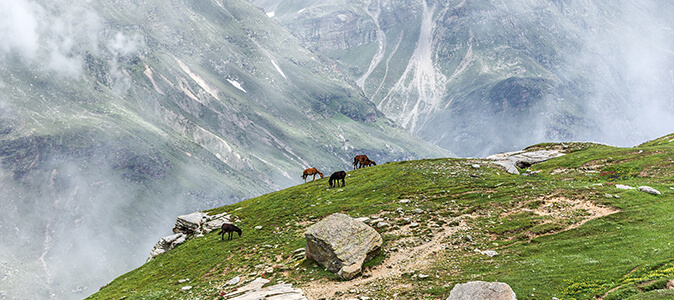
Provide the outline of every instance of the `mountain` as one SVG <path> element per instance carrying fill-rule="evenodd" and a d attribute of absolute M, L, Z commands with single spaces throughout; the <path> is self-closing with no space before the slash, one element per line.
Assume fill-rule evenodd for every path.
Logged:
<path fill-rule="evenodd" d="M 85 2 L 21 0 L 0 3 L 0 150 L 0 235 L 4 238 L 0 246 L 0 297 L 10 299 L 81 299 L 112 278 L 143 263 L 153 243 L 169 232 L 176 215 L 234 202 L 301 183 L 301 170 L 314 166 L 328 175 L 332 171 L 351 168 L 352 157 L 364 153 L 380 163 L 413 158 L 447 156 L 449 152 L 409 134 L 384 116 L 353 82 L 340 73 L 332 61 L 301 46 L 298 40 L 246 1 L 89 1 Z"/>
<path fill-rule="evenodd" d="M 344 187 L 330 188 L 326 179 L 296 186 L 234 204 L 207 210 L 210 215 L 228 214 L 244 232 L 224 241 L 217 230 L 202 237 L 196 237 L 109 283 L 88 299 L 231 299 L 253 280 L 268 279 L 270 287 L 284 282 L 301 291 L 310 299 L 446 299 L 455 285 L 469 281 L 506 282 L 521 299 L 671 299 L 672 290 L 664 290 L 674 279 L 674 263 L 671 256 L 674 247 L 668 233 L 674 230 L 672 197 L 674 193 L 674 133 L 634 147 L 621 148 L 591 143 L 545 143 L 528 147 L 518 155 L 531 156 L 543 152 L 564 155 L 519 170 L 520 175 L 508 174 L 495 160 L 445 158 L 396 162 L 350 171 Z M 304 256 L 307 228 L 334 213 L 343 213 L 355 218 L 365 217 L 383 238 L 382 251 L 366 264 L 362 274 L 350 280 L 345 280 Z M 659 194 L 646 193 L 644 185 L 655 189 Z"/>
<path fill-rule="evenodd" d="M 554 0 L 541 1 L 509 0 L 497 1 L 369 0 L 314 1 L 310 0 L 250 0 L 294 34 L 309 48 L 338 61 L 340 68 L 350 75 L 384 114 L 401 126 L 458 155 L 478 157 L 502 151 L 510 151 L 543 141 L 586 140 L 627 146 L 668 133 L 674 128 L 673 84 L 674 52 L 674 21 L 670 17 L 674 12 L 674 5 L 660 1 Z"/>

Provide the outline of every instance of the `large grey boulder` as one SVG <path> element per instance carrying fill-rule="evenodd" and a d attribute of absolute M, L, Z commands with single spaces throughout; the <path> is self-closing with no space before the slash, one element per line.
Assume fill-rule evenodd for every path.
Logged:
<path fill-rule="evenodd" d="M 371 227 L 344 214 L 336 213 L 325 218 L 307 229 L 305 233 L 305 237 L 307 242 L 306 251 L 306 257 L 316 261 L 324 266 L 330 271 L 345 279 L 350 279 L 354 277 L 362 271 L 362 265 L 380 252 L 383 241 L 379 233 Z"/>
<path fill-rule="evenodd" d="M 503 153 L 492 155 L 485 158 L 495 161 L 493 162 L 504 167 L 508 173 L 515 174 L 519 174 L 518 168 L 527 168 L 534 164 L 565 155 L 565 154 L 557 150 L 541 150 L 537 151 L 525 152 L 522 151 Z"/>
<path fill-rule="evenodd" d="M 515 294 L 508 284 L 497 282 L 474 281 L 463 284 L 457 284 L 450 293 L 448 300 L 516 300 L 516 296 Z"/>

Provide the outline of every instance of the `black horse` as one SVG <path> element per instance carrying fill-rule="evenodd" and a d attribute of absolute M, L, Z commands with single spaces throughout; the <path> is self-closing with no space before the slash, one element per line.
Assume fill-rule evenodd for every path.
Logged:
<path fill-rule="evenodd" d="M 329 184 L 332 189 L 333 186 L 333 182 L 335 183 L 334 185 L 339 186 L 339 182 L 337 181 L 341 180 L 342 182 L 342 187 L 345 186 L 345 182 L 346 172 L 344 171 L 337 171 L 332 174 L 329 179 Z"/>
<path fill-rule="evenodd" d="M 243 231 L 236 226 L 232 224 L 226 223 L 222 225 L 221 230 L 221 240 L 224 240 L 224 237 L 225 233 L 228 233 L 228 240 L 231 240 L 232 238 L 233 232 L 237 232 L 241 238 L 242 232 Z"/>

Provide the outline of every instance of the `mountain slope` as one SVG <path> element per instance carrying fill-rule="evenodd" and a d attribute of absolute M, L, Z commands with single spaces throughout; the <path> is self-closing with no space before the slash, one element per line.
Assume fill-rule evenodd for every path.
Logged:
<path fill-rule="evenodd" d="M 511 151 L 540 141 L 589 140 L 626 146 L 670 132 L 674 126 L 670 120 L 674 119 L 672 61 L 673 22 L 668 16 L 674 13 L 674 6 L 656 1 L 527 1 L 521 0 L 483 1 L 383 0 L 379 1 L 345 0 L 331 2 L 298 0 L 251 0 L 292 32 L 310 48 L 338 61 L 340 65 L 389 118 L 411 131 L 461 156 L 483 156 L 500 151 Z"/>
<path fill-rule="evenodd" d="M 380 299 L 446 299 L 454 284 L 476 280 L 508 282 L 520 299 L 589 299 L 599 295 L 611 300 L 647 296 L 644 292 L 662 289 L 674 275 L 671 243 L 666 233 L 672 230 L 671 214 L 674 208 L 669 200 L 674 193 L 674 134 L 631 148 L 620 148 L 588 143 L 542 144 L 529 147 L 525 151 L 558 150 L 567 154 L 521 171 L 528 175 L 511 175 L 487 159 L 438 159 L 398 162 L 350 171 L 344 188 L 327 188 L 327 178 L 207 211 L 212 214 L 228 212 L 243 230 L 243 236 L 222 242 L 217 231 L 189 241 L 109 283 L 89 299 L 125 298 L 129 299 L 204 298 L 228 299 L 224 295 L 259 277 L 270 279 L 274 283 L 285 282 L 301 288 L 310 299 L 332 298 L 350 299 L 362 296 Z M 296 250 L 305 247 L 304 232 L 308 226 L 337 211 L 356 217 L 365 216 L 385 222 L 388 226 L 375 226 L 385 239 L 381 253 L 365 265 L 365 275 L 346 281 L 298 255 Z M 633 189 L 620 189 L 618 184 L 633 186 L 648 185 L 660 191 L 662 195 L 653 195 Z M 241 281 L 232 285 L 224 284 L 237 275 Z M 486 250 L 496 251 L 497 255 L 488 256 Z M 185 285 L 193 288 L 183 292 Z"/>
<path fill-rule="evenodd" d="M 445 156 L 447 152 L 394 127 L 354 85 L 337 72 L 331 62 L 302 48 L 295 38 L 245 1 L 172 1 L 167 3 L 124 1 L 93 1 L 79 4 L 68 1 L 17 1 L 0 4 L 0 36 L 6 41 L 0 49 L 0 205 L 5 208 L 0 219 L 0 233 L 7 242 L 0 247 L 1 290 L 7 298 L 82 298 L 113 277 L 142 263 L 158 238 L 167 234 L 176 215 L 244 199 L 299 183 L 302 169 L 312 166 L 326 172 L 350 167 L 350 158 L 363 152 L 380 162 L 419 157 Z"/>

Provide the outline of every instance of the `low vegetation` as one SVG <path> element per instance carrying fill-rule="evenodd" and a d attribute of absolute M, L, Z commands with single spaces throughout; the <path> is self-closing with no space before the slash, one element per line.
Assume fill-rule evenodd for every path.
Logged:
<path fill-rule="evenodd" d="M 663 299 L 673 294 L 664 287 L 674 275 L 673 242 L 669 235 L 674 229 L 674 134 L 631 148 L 619 148 L 593 144 L 541 144 L 529 148 L 535 150 L 563 147 L 568 154 L 521 171 L 524 175 L 512 175 L 488 161 L 479 159 L 441 159 L 394 162 L 347 172 L 346 187 L 328 188 L 328 178 L 304 184 L 208 211 L 213 214 L 229 212 L 243 230 L 243 236 L 222 242 L 218 233 L 211 233 L 183 244 L 104 286 L 90 299 L 155 299 L 178 298 L 220 299 L 237 287 L 224 284 L 233 277 L 240 276 L 243 283 L 259 277 L 292 284 L 304 290 L 311 299 L 365 296 L 378 299 L 446 299 L 455 283 L 477 280 L 506 282 L 511 286 L 519 299 L 590 299 Z M 366 216 L 389 224 L 375 227 L 385 239 L 382 253 L 366 264 L 363 275 L 345 282 L 315 263 L 294 254 L 306 245 L 303 235 L 306 227 L 336 211 L 355 217 Z M 626 190 L 616 188 L 616 183 L 635 187 L 646 185 L 659 190 L 662 195 L 652 195 L 634 189 Z M 488 255 L 486 250 L 493 250 L 498 255 Z M 193 287 L 185 292 L 181 288 L 188 285 Z"/>

